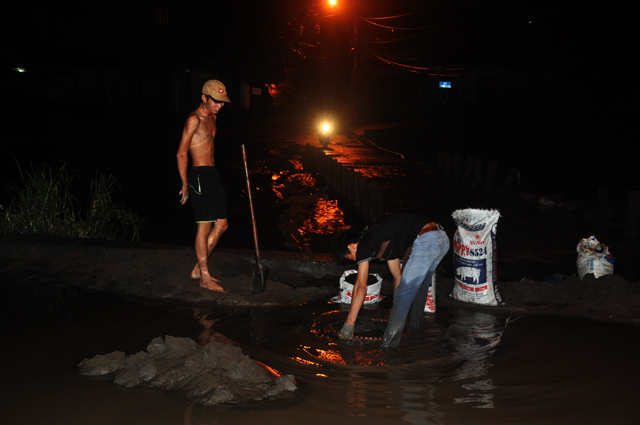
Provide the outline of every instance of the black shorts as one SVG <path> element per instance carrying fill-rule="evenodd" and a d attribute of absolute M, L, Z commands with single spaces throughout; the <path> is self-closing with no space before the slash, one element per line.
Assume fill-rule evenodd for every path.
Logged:
<path fill-rule="evenodd" d="M 203 222 L 213 222 L 219 219 L 227 219 L 227 213 L 226 198 L 223 186 L 215 166 L 198 166 L 192 168 L 189 175 L 189 188 L 190 198 L 192 202 L 194 213 L 196 223 Z"/>

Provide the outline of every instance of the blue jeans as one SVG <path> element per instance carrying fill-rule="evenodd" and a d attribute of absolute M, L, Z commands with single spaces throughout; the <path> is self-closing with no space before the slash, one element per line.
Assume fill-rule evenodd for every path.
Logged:
<path fill-rule="evenodd" d="M 411 254 L 403 269 L 401 281 L 394 293 L 394 301 L 383 337 L 381 347 L 385 348 L 399 346 L 407 317 L 409 318 L 409 326 L 413 328 L 419 328 L 422 324 L 428 291 L 437 267 L 449 249 L 450 244 L 448 236 L 443 230 L 433 230 L 417 237 L 413 244 Z"/>

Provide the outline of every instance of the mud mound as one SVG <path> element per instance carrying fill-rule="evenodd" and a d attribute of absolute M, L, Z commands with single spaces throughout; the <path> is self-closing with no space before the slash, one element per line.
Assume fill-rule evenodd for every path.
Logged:
<path fill-rule="evenodd" d="M 114 375 L 113 383 L 130 388 L 149 389 L 162 392 L 177 398 L 205 405 L 229 404 L 238 405 L 252 404 L 274 400 L 284 396 L 296 389 L 293 375 L 273 376 L 264 368 L 244 354 L 238 347 L 218 343 L 214 341 L 201 348 L 191 339 L 166 336 L 164 341 L 161 337 L 153 339 L 147 348 L 147 352 L 141 352 L 127 356 L 120 351 L 83 360 L 78 365 L 79 373 L 84 376 L 93 376 Z"/>

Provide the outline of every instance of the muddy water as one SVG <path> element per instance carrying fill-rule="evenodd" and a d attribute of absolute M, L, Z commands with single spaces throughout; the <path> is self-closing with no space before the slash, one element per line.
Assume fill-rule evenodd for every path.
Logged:
<path fill-rule="evenodd" d="M 2 424 L 213 424 L 352 423 L 365 420 L 369 423 L 452 424 L 637 424 L 640 420 L 638 381 L 639 377 L 640 329 L 629 326 L 531 317 L 507 318 L 469 310 L 442 310 L 427 319 L 422 330 L 407 333 L 402 348 L 383 352 L 367 341 L 349 345 L 338 341 L 331 331 L 347 315 L 343 306 L 322 302 L 286 308 L 226 311 L 147 305 L 137 302 L 61 291 L 47 294 L 48 302 L 17 314 L 21 294 L 5 294 L 3 305 L 3 347 L 0 358 L 3 394 L 0 400 Z M 165 335 L 189 337 L 204 343 L 213 340 L 238 344 L 248 355 L 281 372 L 296 375 L 298 390 L 286 400 L 254 407 L 207 407 L 190 405 L 160 394 L 121 389 L 108 381 L 77 376 L 75 365 L 83 358 L 117 350 L 131 354 L 144 349 L 152 338 Z M 364 319 L 383 316 L 388 304 L 365 311 Z"/>

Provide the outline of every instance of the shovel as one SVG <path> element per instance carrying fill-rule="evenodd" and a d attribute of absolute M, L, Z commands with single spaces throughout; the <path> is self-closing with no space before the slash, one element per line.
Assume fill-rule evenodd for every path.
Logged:
<path fill-rule="evenodd" d="M 251 287 L 251 293 L 255 295 L 264 292 L 266 284 L 268 272 L 268 267 L 262 265 L 260 255 L 259 249 L 257 229 L 252 198 L 246 155 L 244 143 L 242 146 L 241 144 L 245 172 L 247 185 L 247 190 L 251 213 L 255 249 L 256 253 L 256 257 L 257 269 L 253 271 Z"/>

